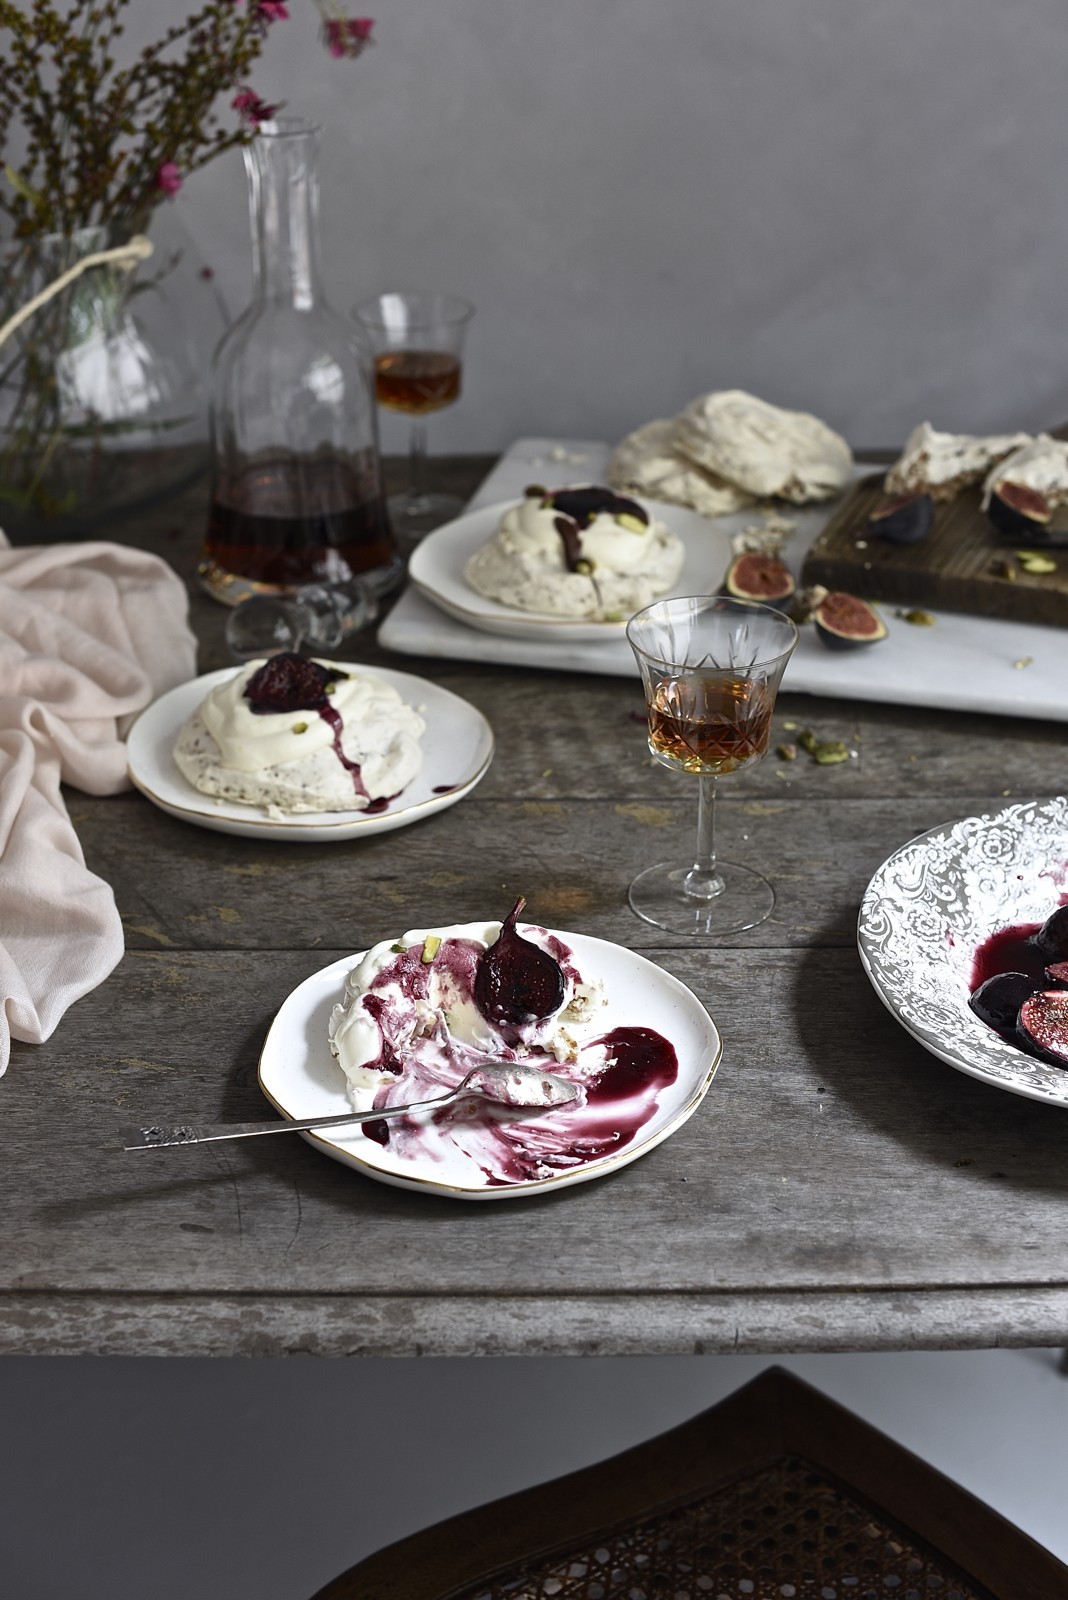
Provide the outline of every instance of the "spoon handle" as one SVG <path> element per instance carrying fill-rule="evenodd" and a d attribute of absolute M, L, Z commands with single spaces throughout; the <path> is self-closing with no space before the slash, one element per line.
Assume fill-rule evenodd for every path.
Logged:
<path fill-rule="evenodd" d="M 342 1113 L 308 1119 L 198 1125 L 190 1123 L 137 1125 L 120 1129 L 121 1147 L 126 1151 L 207 1143 L 268 1134 L 289 1133 L 350 1124 L 357 1124 L 445 1106 L 469 1091 L 463 1085 L 446 1094 L 427 1101 L 391 1106 L 378 1110 Z"/>

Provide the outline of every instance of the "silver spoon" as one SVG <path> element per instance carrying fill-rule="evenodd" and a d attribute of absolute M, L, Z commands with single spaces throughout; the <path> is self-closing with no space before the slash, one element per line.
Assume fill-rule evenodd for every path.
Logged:
<path fill-rule="evenodd" d="M 205 1143 L 259 1135 L 302 1131 L 374 1121 L 410 1113 L 439 1109 L 466 1097 L 480 1097 L 517 1109 L 545 1109 L 574 1101 L 584 1095 L 581 1086 L 562 1077 L 517 1063 L 484 1064 L 471 1070 L 453 1090 L 433 1099 L 360 1112 L 346 1112 L 308 1119 L 226 1124 L 137 1125 L 120 1130 L 124 1151 Z"/>

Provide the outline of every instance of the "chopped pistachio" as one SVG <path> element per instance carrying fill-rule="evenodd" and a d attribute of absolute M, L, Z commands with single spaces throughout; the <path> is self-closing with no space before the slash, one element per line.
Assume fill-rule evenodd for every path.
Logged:
<path fill-rule="evenodd" d="M 586 558 L 582 558 L 575 562 L 575 571 L 583 575 L 591 576 L 595 569 L 593 562 Z"/>
<path fill-rule="evenodd" d="M 798 747 L 796 743 L 790 742 L 778 744 L 776 752 L 783 760 L 792 762 L 796 760 Z"/>
<path fill-rule="evenodd" d="M 442 942 L 440 936 L 434 935 L 427 935 L 423 942 L 422 955 L 423 964 L 428 964 L 432 962 L 437 954 Z"/>
<path fill-rule="evenodd" d="M 1057 562 L 1036 552 L 1016 552 L 1020 565 L 1025 572 L 1032 575 L 1046 575 L 1057 571 Z"/>
<path fill-rule="evenodd" d="M 936 617 L 924 610 L 920 609 L 904 610 L 898 608 L 895 615 L 910 624 L 918 626 L 934 626 L 937 622 Z"/>
<path fill-rule="evenodd" d="M 796 731 L 799 725 L 795 720 L 784 720 L 782 724 L 783 729 L 787 731 Z"/>
<path fill-rule="evenodd" d="M 402 942 L 398 942 L 393 944 L 390 948 L 392 953 L 405 953 L 408 947 Z"/>
<path fill-rule="evenodd" d="M 616 519 L 619 526 L 631 532 L 638 533 L 644 533 L 648 531 L 648 524 L 631 513 L 621 513 Z"/>
<path fill-rule="evenodd" d="M 850 753 L 843 741 L 827 741 L 818 744 L 812 752 L 813 758 L 816 763 L 822 765 L 838 764 L 849 759 Z"/>
<path fill-rule="evenodd" d="M 1033 663 L 1033 656 L 1025 656 L 1014 661 L 1013 664 L 1014 669 L 1024 669 Z"/>
<path fill-rule="evenodd" d="M 304 734 L 308 729 L 308 722 L 301 721 L 294 724 L 292 730 L 296 734 Z"/>
<path fill-rule="evenodd" d="M 799 734 L 798 743 L 808 754 L 814 754 L 819 742 L 814 732 L 810 729 L 805 729 Z"/>
<path fill-rule="evenodd" d="M 625 613 L 618 611 L 605 613 L 603 620 L 612 623 L 617 623 L 625 620 Z"/>

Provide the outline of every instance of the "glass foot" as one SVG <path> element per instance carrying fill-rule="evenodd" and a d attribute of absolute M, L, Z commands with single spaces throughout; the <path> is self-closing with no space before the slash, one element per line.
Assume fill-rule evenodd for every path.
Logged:
<path fill-rule="evenodd" d="M 684 884 L 691 867 L 662 863 L 644 870 L 631 883 L 627 894 L 631 908 L 642 919 L 667 931 L 689 937 L 719 937 L 739 932 L 758 925 L 767 919 L 775 905 L 775 890 L 763 876 L 749 868 L 728 862 L 717 861 L 717 874 L 722 887 L 713 898 L 698 899 L 686 893 Z"/>
<path fill-rule="evenodd" d="M 401 549 L 406 552 L 427 533 L 460 515 L 466 504 L 460 497 L 438 493 L 415 496 L 403 493 L 389 497 L 388 506 L 391 524 Z"/>

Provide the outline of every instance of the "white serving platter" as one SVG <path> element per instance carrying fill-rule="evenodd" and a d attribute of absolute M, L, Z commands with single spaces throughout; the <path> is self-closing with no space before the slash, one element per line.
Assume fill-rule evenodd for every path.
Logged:
<path fill-rule="evenodd" d="M 879 607 L 890 632 L 886 641 L 866 650 L 832 652 L 819 643 L 812 629 L 806 627 L 786 673 L 783 690 L 882 702 L 1068 721 L 1068 630 L 937 611 L 935 626 L 916 627 L 896 616 L 894 606 Z M 568 639 L 502 638 L 469 627 L 409 587 L 389 614 L 378 635 L 383 646 L 404 654 L 623 676 L 637 676 L 630 648 L 621 640 L 589 643 Z M 603 442 L 527 438 L 517 441 L 499 461 L 471 501 L 469 510 L 520 497 L 531 480 L 553 487 L 602 480 L 612 449 Z M 783 508 L 799 525 L 783 556 L 797 574 L 809 546 L 834 508 L 829 505 L 797 510 Z M 727 536 L 763 519 L 747 510 L 709 523 Z"/>

